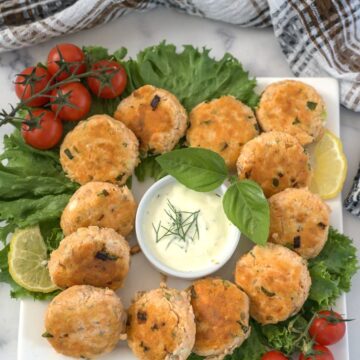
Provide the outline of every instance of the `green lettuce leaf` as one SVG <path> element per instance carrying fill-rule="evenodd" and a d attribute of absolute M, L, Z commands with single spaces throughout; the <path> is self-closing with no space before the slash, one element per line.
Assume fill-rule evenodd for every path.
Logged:
<path fill-rule="evenodd" d="M 270 348 L 276 349 L 281 351 L 288 355 L 292 354 L 296 351 L 300 351 L 303 345 L 303 340 L 309 340 L 307 337 L 307 330 L 308 322 L 301 314 L 279 323 L 262 326 L 261 331 L 264 336 L 265 337 Z M 303 333 L 303 337 L 299 336 Z"/>
<path fill-rule="evenodd" d="M 186 359 L 189 360 L 200 360 L 204 359 L 204 357 L 196 354 L 195 353 L 191 353 L 191 355 Z"/>
<path fill-rule="evenodd" d="M 8 201 L 0 201 L 0 219 L 5 220 L 9 223 L 15 223 L 20 228 L 31 226 L 47 220 L 52 220 L 60 217 L 63 210 L 70 198 L 72 194 L 62 194 L 58 195 L 47 195 L 36 199 L 26 198 L 20 198 L 16 200 Z"/>
<path fill-rule="evenodd" d="M 333 278 L 329 272 L 327 266 L 322 262 L 316 262 L 309 269 L 312 280 L 312 285 L 310 290 L 309 299 L 310 300 L 313 308 L 318 308 L 327 307 L 333 304 L 336 299 L 341 293 L 339 286 L 339 278 Z M 310 304 L 310 302 L 307 303 Z"/>
<path fill-rule="evenodd" d="M 91 66 L 92 64 L 101 60 L 104 60 L 109 58 L 110 56 L 107 48 L 105 48 L 101 46 L 84 46 L 82 49 L 85 55 L 87 63 Z"/>
<path fill-rule="evenodd" d="M 341 234 L 335 229 L 330 227 L 328 239 L 324 248 L 319 255 L 319 256 L 309 261 L 309 269 L 312 280 L 312 284 L 308 301 L 306 306 L 311 307 L 315 310 L 326 308 L 334 304 L 341 293 L 350 291 L 351 279 L 358 269 L 359 265 L 355 248 L 351 239 L 345 235 Z"/>
<path fill-rule="evenodd" d="M 139 164 L 135 169 L 135 174 L 138 180 L 138 181 L 143 182 L 146 178 L 150 177 L 154 179 L 156 181 L 160 179 L 166 175 L 167 173 L 164 171 L 156 160 L 156 156 L 150 156 L 143 158 Z"/>
<path fill-rule="evenodd" d="M 0 163 L 0 200 L 4 200 L 15 199 L 23 197 L 37 197 L 52 194 L 71 193 L 75 191 L 78 186 L 65 177 L 60 165 L 57 151 L 42 151 L 32 148 L 24 143 L 22 139 L 19 131 L 15 131 L 12 135 L 4 137 L 4 143 L 5 151 L 0 156 L 0 160 L 3 164 Z"/>
<path fill-rule="evenodd" d="M 60 216 L 70 197 L 79 186 L 72 182 L 65 176 L 60 164 L 58 150 L 42 151 L 33 148 L 25 144 L 19 131 L 17 129 L 13 134 L 4 137 L 4 151 L 0 156 L 0 213 L 0 219 L 2 223 L 0 229 L 0 240 L 2 244 L 0 252 L 0 281 L 8 283 L 11 287 L 11 296 L 15 298 L 26 297 L 37 299 L 51 299 L 57 292 L 46 294 L 29 292 L 15 283 L 8 272 L 7 256 L 9 248 L 9 235 L 17 228 L 22 228 L 39 224 L 42 233 L 49 253 L 56 248 L 63 237 L 59 223 Z"/>
<path fill-rule="evenodd" d="M 51 159 L 51 166 L 57 166 L 56 168 L 61 171 L 61 167 L 59 159 L 59 154 L 58 149 L 52 150 L 39 150 L 28 145 L 24 142 L 22 137 L 20 131 L 16 130 L 10 135 L 5 135 L 3 140 L 4 144 L 5 151 L 3 152 L 1 156 L 6 156 L 3 158 L 7 158 L 7 151 L 11 149 L 19 150 L 23 154 L 28 154 L 34 156 L 34 159 L 40 160 L 38 159 L 46 159 L 49 161 L 48 166 Z M 30 171 L 27 166 L 24 171 Z M 41 171 L 49 171 L 44 169 Z"/>
<path fill-rule="evenodd" d="M 255 322 L 256 321 L 251 321 L 251 332 L 249 338 L 239 347 L 234 351 L 232 355 L 227 355 L 223 360 L 261 360 L 262 355 L 266 352 L 266 348 L 264 344 L 264 340 L 260 330 L 261 329 L 260 325 Z"/>
<path fill-rule="evenodd" d="M 26 176 L 26 177 L 8 172 L 0 163 L 0 199 L 10 199 L 19 198 L 25 196 L 43 196 L 51 194 L 61 194 L 65 192 L 71 192 L 75 191 L 76 187 L 74 184 L 57 177 L 37 176 Z"/>
<path fill-rule="evenodd" d="M 45 222 L 39 222 L 40 231 L 44 240 L 49 255 L 53 250 L 57 249 L 60 244 L 60 242 L 64 237 L 64 235 L 60 226 L 59 218 L 55 218 L 52 220 L 47 219 Z"/>
<path fill-rule="evenodd" d="M 254 91 L 256 83 L 255 79 L 250 79 L 240 63 L 235 57 L 227 53 L 219 60 L 213 59 L 210 55 L 210 50 L 204 48 L 200 50 L 186 44 L 181 52 L 177 52 L 174 45 L 163 42 L 158 45 L 149 47 L 138 53 L 137 57 L 123 62 L 128 74 L 128 84 L 126 90 L 126 95 L 147 83 L 168 90 L 176 95 L 185 108 L 189 111 L 199 103 L 225 95 L 232 95 L 253 108 L 258 104 L 258 96 Z"/>

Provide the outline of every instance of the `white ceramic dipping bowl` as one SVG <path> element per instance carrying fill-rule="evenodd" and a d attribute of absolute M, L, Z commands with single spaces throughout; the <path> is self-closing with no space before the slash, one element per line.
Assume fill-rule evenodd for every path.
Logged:
<path fill-rule="evenodd" d="M 179 278 L 188 279 L 194 279 L 203 277 L 212 274 L 218 270 L 229 260 L 236 249 L 240 239 L 240 231 L 232 223 L 231 226 L 225 248 L 222 255 L 218 260 L 217 263 L 211 264 L 202 269 L 194 271 L 183 271 L 177 270 L 165 264 L 158 258 L 149 245 L 148 240 L 143 228 L 143 219 L 150 202 L 158 192 L 160 190 L 164 187 L 174 182 L 178 181 L 171 176 L 166 176 L 152 185 L 144 194 L 139 204 L 136 216 L 135 226 L 138 243 L 143 253 L 150 263 L 162 273 Z M 227 186 L 224 184 L 212 192 L 222 195 L 226 192 Z"/>

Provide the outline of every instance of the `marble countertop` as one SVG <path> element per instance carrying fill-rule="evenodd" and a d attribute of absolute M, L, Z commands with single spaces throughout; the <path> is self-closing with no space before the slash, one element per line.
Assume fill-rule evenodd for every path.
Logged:
<path fill-rule="evenodd" d="M 29 66 L 41 59 L 45 59 L 48 51 L 58 41 L 74 42 L 80 45 L 100 44 L 113 50 L 123 46 L 127 47 L 130 55 L 135 55 L 137 51 L 149 45 L 157 43 L 164 39 L 177 45 L 190 44 L 212 48 L 214 56 L 221 56 L 224 52 L 229 51 L 239 59 L 252 76 L 287 77 L 292 75 L 271 28 L 265 29 L 245 29 L 222 23 L 185 15 L 170 10 L 162 9 L 144 13 L 134 13 L 104 26 L 61 38 L 30 48 L 5 54 L 0 54 L 0 78 L 1 90 L 0 107 L 4 107 L 9 103 L 14 103 L 16 99 L 11 82 L 14 78 L 14 74 L 19 73 L 24 67 Z M 15 360 L 17 351 L 17 337 L 19 314 L 19 302 L 10 298 L 8 286 L 0 283 L 0 359 Z M 347 181 L 344 188 L 343 197 L 348 193 L 360 161 L 360 114 L 341 108 L 341 136 L 349 165 Z M 360 343 L 357 338 L 360 331 L 360 271 L 354 278 L 351 292 L 347 296 L 348 318 L 358 319 L 349 324 L 350 360 L 360 359 Z M 344 232 L 353 238 L 360 252 L 360 220 L 350 215 L 344 211 Z"/>

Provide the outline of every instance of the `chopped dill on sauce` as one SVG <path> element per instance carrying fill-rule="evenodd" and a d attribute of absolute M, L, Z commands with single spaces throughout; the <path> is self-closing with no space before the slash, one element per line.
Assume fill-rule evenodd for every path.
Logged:
<path fill-rule="evenodd" d="M 200 210 L 192 212 L 179 210 L 173 205 L 169 199 L 167 199 L 168 208 L 163 210 L 167 216 L 167 225 L 163 225 L 161 221 L 156 225 L 152 224 L 156 237 L 156 243 L 166 239 L 168 242 L 166 249 L 173 244 L 178 246 L 187 252 L 190 243 L 193 242 L 199 238 L 198 215 L 199 217 Z"/>

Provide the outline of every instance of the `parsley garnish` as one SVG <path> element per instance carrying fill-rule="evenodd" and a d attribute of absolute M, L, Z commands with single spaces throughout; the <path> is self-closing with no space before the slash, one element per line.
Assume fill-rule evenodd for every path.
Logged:
<path fill-rule="evenodd" d="M 307 103 L 307 107 L 312 111 L 314 111 L 316 109 L 317 105 L 317 104 L 316 102 L 308 101 Z"/>
<path fill-rule="evenodd" d="M 268 290 L 262 286 L 261 287 L 261 291 L 266 295 L 269 297 L 272 297 L 276 295 L 275 293 Z"/>
<path fill-rule="evenodd" d="M 74 158 L 73 154 L 71 152 L 67 147 L 64 151 L 65 155 L 71 160 Z"/>
<path fill-rule="evenodd" d="M 108 252 L 104 251 L 98 251 L 95 256 L 95 258 L 96 258 L 103 261 L 108 261 L 106 260 L 114 261 L 118 259 L 118 256 L 109 254 Z"/>

